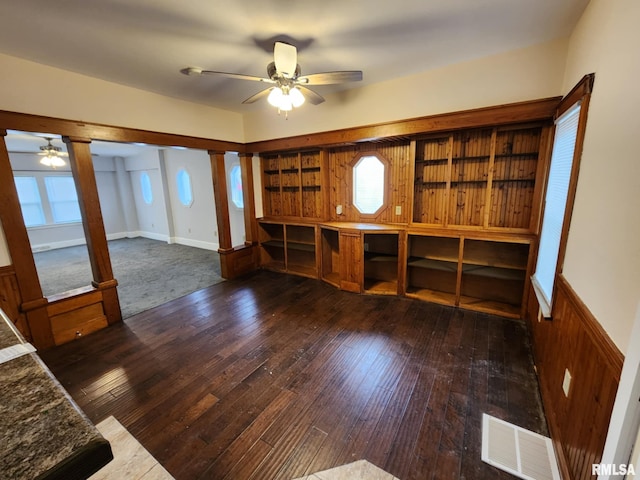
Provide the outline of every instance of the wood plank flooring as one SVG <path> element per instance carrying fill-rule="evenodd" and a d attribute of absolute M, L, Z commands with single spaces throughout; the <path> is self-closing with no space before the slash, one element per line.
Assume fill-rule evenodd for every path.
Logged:
<path fill-rule="evenodd" d="M 358 295 L 340 291 L 317 280 L 263 271 L 241 280 L 220 283 L 140 314 L 80 340 L 40 354 L 43 359 L 94 424 L 113 414 L 176 479 L 291 479 L 365 458 L 402 480 L 513 478 L 481 461 L 481 415 L 485 412 L 539 433 L 547 434 L 526 329 L 522 322 L 396 297 Z"/>

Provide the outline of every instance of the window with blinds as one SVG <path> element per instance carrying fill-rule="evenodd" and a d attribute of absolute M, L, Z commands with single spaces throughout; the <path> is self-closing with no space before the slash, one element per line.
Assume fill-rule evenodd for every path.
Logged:
<path fill-rule="evenodd" d="M 548 318 L 551 314 L 552 298 L 562 233 L 575 150 L 580 114 L 580 105 L 578 102 L 557 119 L 555 135 L 545 201 L 544 211 L 536 269 L 532 281 L 543 315 Z"/>

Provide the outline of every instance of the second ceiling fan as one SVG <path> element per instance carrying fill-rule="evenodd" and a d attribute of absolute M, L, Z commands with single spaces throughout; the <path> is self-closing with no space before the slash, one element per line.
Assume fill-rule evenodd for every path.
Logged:
<path fill-rule="evenodd" d="M 362 71 L 357 70 L 325 72 L 306 75 L 301 75 L 301 69 L 297 62 L 297 48 L 287 43 L 281 42 L 274 42 L 274 61 L 268 64 L 267 69 L 268 77 L 260 77 L 244 74 L 205 70 L 198 67 L 188 67 L 181 70 L 184 75 L 215 75 L 238 79 L 263 82 L 273 85 L 246 99 L 242 103 L 249 104 L 266 97 L 271 104 L 280 110 L 287 112 L 301 105 L 306 100 L 315 105 L 322 103 L 326 99 L 306 86 L 337 84 L 362 80 L 363 76 Z"/>

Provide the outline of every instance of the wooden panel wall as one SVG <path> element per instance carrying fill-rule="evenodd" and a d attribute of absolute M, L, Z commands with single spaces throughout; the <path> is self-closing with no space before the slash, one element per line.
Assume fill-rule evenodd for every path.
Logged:
<path fill-rule="evenodd" d="M 408 141 L 404 142 L 382 143 L 368 143 L 329 150 L 330 178 L 330 212 L 332 220 L 351 222 L 404 223 L 409 222 L 410 207 L 411 197 L 405 193 L 412 190 L 410 183 L 411 172 L 413 165 L 411 158 L 410 145 Z M 352 174 L 351 164 L 355 156 L 363 152 L 376 152 L 383 156 L 389 162 L 390 168 L 388 179 L 388 200 L 387 207 L 375 216 L 361 214 L 352 204 L 351 182 Z M 343 208 L 343 215 L 337 215 L 335 207 L 340 204 Z M 401 215 L 395 214 L 396 205 L 401 207 Z"/>
<path fill-rule="evenodd" d="M 0 307 L 15 324 L 27 341 L 32 342 L 31 333 L 24 314 L 20 311 L 21 299 L 16 273 L 12 265 L 0 267 Z"/>
<path fill-rule="evenodd" d="M 622 368 L 623 356 L 562 275 L 557 280 L 557 291 L 552 314 L 552 320 L 538 320 L 538 304 L 534 291 L 529 294 L 528 315 L 533 335 L 534 352 L 545 410 L 565 479 L 582 480 L 591 479 L 591 464 L 600 462 Z M 564 395 L 562 386 L 566 368 L 570 371 L 572 379 L 568 397 Z"/>

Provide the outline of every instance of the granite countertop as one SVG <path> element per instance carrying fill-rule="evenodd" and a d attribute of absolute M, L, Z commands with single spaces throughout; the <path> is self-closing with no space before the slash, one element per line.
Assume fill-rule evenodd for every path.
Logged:
<path fill-rule="evenodd" d="M 112 459 L 111 447 L 71 398 L 35 353 L 29 352 L 0 364 L 0 479 L 75 479 L 86 478 Z M 0 312 L 0 346 L 0 350 L 17 346 L 29 346 L 9 324 L 10 320 Z"/>

